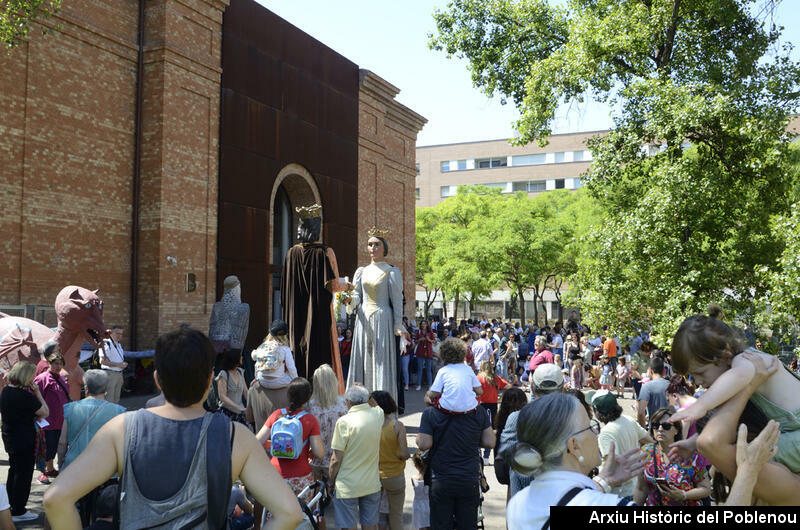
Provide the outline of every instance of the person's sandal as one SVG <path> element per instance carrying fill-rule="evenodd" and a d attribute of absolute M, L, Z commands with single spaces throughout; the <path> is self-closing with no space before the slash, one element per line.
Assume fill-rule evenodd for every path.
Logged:
<path fill-rule="evenodd" d="M 37 481 L 41 484 L 47 485 L 51 483 L 51 482 L 45 473 L 41 473 L 37 479 Z"/>

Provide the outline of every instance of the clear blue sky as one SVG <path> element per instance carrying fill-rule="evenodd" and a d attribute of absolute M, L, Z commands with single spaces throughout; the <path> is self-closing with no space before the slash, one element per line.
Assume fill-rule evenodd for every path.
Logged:
<path fill-rule="evenodd" d="M 270 10 L 364 68 L 371 70 L 399 88 L 398 100 L 426 118 L 428 122 L 419 134 L 418 145 L 426 145 L 512 137 L 514 133 L 512 125 L 518 115 L 513 104 L 501 105 L 498 99 L 490 100 L 473 86 L 465 62 L 446 58 L 445 54 L 427 49 L 428 34 L 434 31 L 433 8 L 446 6 L 446 1 L 407 0 L 403 2 L 391 2 L 384 0 L 256 0 Z M 584 105 L 559 108 L 554 132 L 569 132 L 605 129 L 611 125 L 608 107 L 587 101 Z M 782 0 L 775 13 L 776 24 L 785 26 L 784 40 L 795 43 L 800 49 L 800 0 Z M 792 57 L 799 58 L 800 50 L 796 48 Z"/>

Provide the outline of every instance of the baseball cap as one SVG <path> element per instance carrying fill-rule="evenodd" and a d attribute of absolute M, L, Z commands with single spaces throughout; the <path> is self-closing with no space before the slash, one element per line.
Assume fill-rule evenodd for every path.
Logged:
<path fill-rule="evenodd" d="M 617 400 L 613 393 L 612 393 L 607 390 L 601 390 L 593 395 L 591 402 L 591 405 L 596 409 L 598 413 L 606 415 L 612 412 L 617 407 Z"/>
<path fill-rule="evenodd" d="M 561 370 L 554 364 L 549 363 L 539 365 L 534 372 L 532 379 L 534 387 L 539 390 L 555 390 L 563 386 L 564 380 Z"/>

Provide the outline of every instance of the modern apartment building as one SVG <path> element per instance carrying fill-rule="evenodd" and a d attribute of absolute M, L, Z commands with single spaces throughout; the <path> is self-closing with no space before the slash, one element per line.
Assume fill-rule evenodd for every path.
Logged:
<path fill-rule="evenodd" d="M 500 188 L 506 193 L 525 191 L 531 196 L 557 189 L 576 189 L 581 187 L 581 175 L 590 167 L 592 156 L 586 145 L 587 139 L 607 131 L 594 131 L 552 135 L 547 146 L 541 147 L 535 143 L 524 146 L 512 146 L 507 139 L 481 141 L 417 147 L 416 207 L 433 206 L 456 193 L 458 186 L 479 184 Z M 510 306 L 510 291 L 497 290 L 474 308 L 473 315 L 485 314 L 490 317 L 505 317 Z M 559 305 L 554 293 L 545 291 L 545 303 L 537 308 L 540 316 L 546 313 L 549 322 L 558 317 Z M 533 293 L 526 293 L 526 315 L 529 320 L 534 316 Z M 424 305 L 425 291 L 418 289 L 416 298 L 419 312 Z M 440 297 L 433 304 L 434 314 L 443 314 L 443 304 Z M 468 315 L 467 303 L 459 304 L 458 315 Z M 446 314 L 452 315 L 454 308 L 451 301 Z"/>
<path fill-rule="evenodd" d="M 454 195 L 459 185 L 480 184 L 500 188 L 506 193 L 525 191 L 532 195 L 556 189 L 576 189 L 582 186 L 580 176 L 590 165 L 592 156 L 586 145 L 587 139 L 607 131 L 586 132 L 551 135 L 548 146 L 542 147 L 535 143 L 524 146 L 512 146 L 507 139 L 436 145 L 417 147 L 416 154 L 417 167 L 416 190 L 416 207 L 434 206 L 445 198 Z"/>

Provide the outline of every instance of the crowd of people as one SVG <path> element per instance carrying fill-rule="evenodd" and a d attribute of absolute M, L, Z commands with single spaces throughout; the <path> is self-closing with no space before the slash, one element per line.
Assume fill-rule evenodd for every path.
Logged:
<path fill-rule="evenodd" d="M 404 320 L 411 341 L 399 356 L 403 384 L 425 389 L 425 405 L 413 452 L 392 394 L 353 383 L 339 396 L 337 376 L 327 363 L 318 368 L 310 381 L 297 375 L 285 322 L 274 321 L 264 342 L 248 354 L 255 364 L 255 378 L 248 385 L 242 369 L 242 351 L 227 350 L 219 356 L 207 336 L 186 326 L 159 337 L 155 353 L 155 381 L 162 394 L 133 413 L 107 399 L 118 392 L 108 369 L 86 371 L 84 400 L 71 402 L 61 371 L 64 362 L 55 344 L 48 345 L 41 367 L 20 361 L 13 367 L 0 397 L 3 439 L 9 458 L 7 493 L 11 519 L 19 523 L 37 517 L 25 509 L 35 468 L 44 484 L 56 477 L 44 498 L 51 528 L 106 528 L 115 512 L 122 528 L 156 525 L 178 526 L 205 518 L 210 526 L 236 528 L 293 528 L 307 515 L 324 528 L 402 528 L 407 489 L 413 496 L 412 527 L 442 529 L 477 527 L 489 465 L 506 489 L 508 528 L 547 527 L 551 505 L 681 506 L 732 503 L 799 504 L 800 447 L 794 439 L 800 428 L 799 377 L 772 357 L 744 344 L 739 334 L 713 314 L 687 318 L 668 349 L 656 347 L 645 333 L 621 339 L 603 331 L 594 334 L 573 315 L 567 324 L 541 327 L 486 320 Z M 624 414 L 623 401 L 627 391 L 636 402 L 633 416 Z M 342 328 L 340 350 L 346 361 L 351 333 Z M 411 459 L 415 473 L 406 478 L 406 462 Z M 119 368 L 119 359 L 103 366 Z"/>

